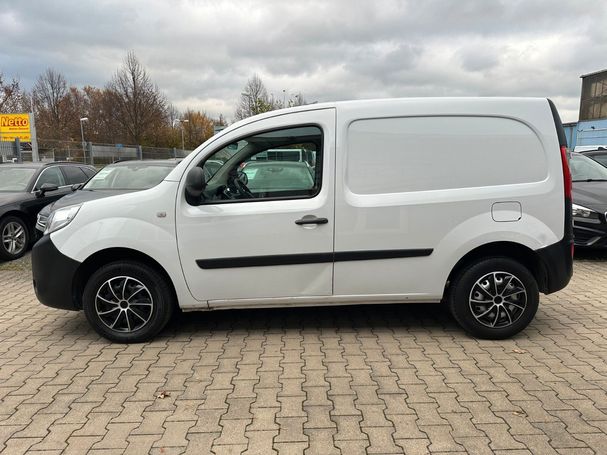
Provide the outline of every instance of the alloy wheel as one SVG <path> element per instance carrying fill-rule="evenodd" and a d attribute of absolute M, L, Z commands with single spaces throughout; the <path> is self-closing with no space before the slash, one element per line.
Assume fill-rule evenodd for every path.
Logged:
<path fill-rule="evenodd" d="M 140 281 L 130 276 L 118 276 L 105 281 L 98 289 L 95 299 L 95 309 L 98 317 L 109 329 L 120 332 L 133 332 L 142 328 L 150 321 L 154 307 L 154 302 L 150 290 Z"/>
<path fill-rule="evenodd" d="M 488 273 L 476 281 L 471 290 L 469 297 L 469 306 L 472 314 L 479 323 L 489 328 L 502 328 L 510 326 L 518 320 L 524 312 L 527 304 L 527 291 L 521 281 L 511 273 L 501 271 Z"/>
<path fill-rule="evenodd" d="M 15 221 L 9 221 L 4 227 L 2 231 L 2 244 L 5 251 L 12 255 L 18 255 L 26 248 L 26 235 L 25 228 L 19 223 Z"/>

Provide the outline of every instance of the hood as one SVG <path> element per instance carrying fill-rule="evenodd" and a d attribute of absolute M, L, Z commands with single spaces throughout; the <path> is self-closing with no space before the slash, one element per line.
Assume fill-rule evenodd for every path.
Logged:
<path fill-rule="evenodd" d="M 41 210 L 40 214 L 48 216 L 53 211 L 68 206 L 82 203 L 88 201 L 132 192 L 135 190 L 79 190 L 67 195 L 48 205 Z"/>
<path fill-rule="evenodd" d="M 0 192 L 0 206 L 8 205 L 14 203 L 18 203 L 30 199 L 34 198 L 33 194 L 26 192 Z"/>
<path fill-rule="evenodd" d="M 607 182 L 574 182 L 572 195 L 573 197 L 573 203 L 592 209 L 601 213 L 607 211 Z"/>

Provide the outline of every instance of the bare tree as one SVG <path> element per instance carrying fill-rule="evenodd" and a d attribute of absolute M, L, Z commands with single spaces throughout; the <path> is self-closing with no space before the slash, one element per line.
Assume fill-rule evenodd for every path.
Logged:
<path fill-rule="evenodd" d="M 44 73 L 39 76 L 32 92 L 39 132 L 40 136 L 50 139 L 63 139 L 69 126 L 69 118 L 67 106 L 68 88 L 67 82 L 64 76 L 52 68 L 48 68 Z"/>
<path fill-rule="evenodd" d="M 175 121 L 181 118 L 181 114 L 177 108 L 171 103 L 170 102 L 167 106 L 167 119 L 169 124 L 172 125 L 176 122 Z"/>
<path fill-rule="evenodd" d="M 5 79 L 4 75 L 0 71 L 0 113 L 8 113 L 23 112 L 25 97 L 24 93 L 20 88 L 20 84 L 18 79 L 14 78 L 9 81 Z"/>
<path fill-rule="evenodd" d="M 290 97 L 287 103 L 287 107 L 291 107 L 302 106 L 308 104 L 305 98 L 301 92 L 296 93 L 293 97 Z"/>
<path fill-rule="evenodd" d="M 155 129 L 159 129 L 166 124 L 167 116 L 167 103 L 164 96 L 150 78 L 146 70 L 141 64 L 132 50 L 127 55 L 122 66 L 107 85 L 106 90 L 111 101 L 111 111 L 107 112 L 111 115 L 117 127 L 121 130 L 125 140 L 137 144 L 143 144 L 147 137 L 153 136 Z"/>
<path fill-rule="evenodd" d="M 228 124 L 223 114 L 220 114 L 218 118 L 216 120 L 215 118 L 214 124 L 218 126 L 227 126 Z"/>
<path fill-rule="evenodd" d="M 277 107 L 268 96 L 267 90 L 261 78 L 255 73 L 247 82 L 242 93 L 234 115 L 236 120 L 241 120 L 248 117 L 273 110 Z"/>

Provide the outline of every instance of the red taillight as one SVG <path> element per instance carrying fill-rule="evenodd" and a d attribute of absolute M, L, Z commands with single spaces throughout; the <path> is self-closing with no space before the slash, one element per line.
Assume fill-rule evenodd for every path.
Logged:
<path fill-rule="evenodd" d="M 563 172 L 564 186 L 565 198 L 572 199 L 572 180 L 569 166 L 566 153 L 566 149 L 565 145 L 560 147 Z"/>

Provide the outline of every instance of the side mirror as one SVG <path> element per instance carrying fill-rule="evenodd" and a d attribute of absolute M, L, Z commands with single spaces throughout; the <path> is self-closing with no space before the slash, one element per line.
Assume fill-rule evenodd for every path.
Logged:
<path fill-rule="evenodd" d="M 186 199 L 189 203 L 196 206 L 199 201 L 203 191 L 206 187 L 206 183 L 205 174 L 202 168 L 197 166 L 189 171 L 186 177 L 186 184 L 185 188 L 186 194 Z"/>
<path fill-rule="evenodd" d="M 35 193 L 36 197 L 42 197 L 44 196 L 46 192 L 54 191 L 58 190 L 58 186 L 50 183 L 44 183 Z"/>

